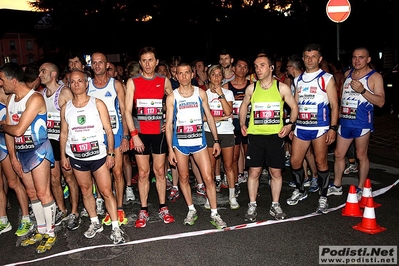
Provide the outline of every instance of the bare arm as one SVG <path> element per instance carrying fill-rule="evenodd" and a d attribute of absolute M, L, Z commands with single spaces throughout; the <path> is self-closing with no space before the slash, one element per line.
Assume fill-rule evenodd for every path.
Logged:
<path fill-rule="evenodd" d="M 213 136 L 214 140 L 219 140 L 216 125 L 214 119 L 211 113 L 206 92 L 202 90 L 199 90 L 199 93 L 202 100 L 202 108 L 203 106 L 205 117 L 206 115 L 208 125 Z M 220 143 L 214 143 L 213 148 L 213 154 L 216 158 L 220 153 L 221 149 L 220 147 Z"/>
<path fill-rule="evenodd" d="M 172 93 L 167 96 L 166 101 L 166 124 L 165 131 L 168 148 L 169 153 L 168 155 L 169 163 L 172 165 L 176 166 L 177 161 L 174 153 L 172 144 L 173 134 L 173 123 L 174 103 L 174 97 L 173 93 Z"/>
<path fill-rule="evenodd" d="M 284 83 L 280 83 L 280 87 L 279 88 L 280 94 L 285 103 L 290 107 L 291 111 L 290 118 L 290 122 L 295 123 L 297 119 L 298 115 L 298 106 L 296 101 L 293 95 L 292 94 L 290 87 L 288 86 Z M 279 133 L 279 137 L 282 137 L 281 138 L 286 136 L 290 133 L 292 128 L 292 124 L 288 124 L 284 126 L 283 126 L 282 130 Z"/>
<path fill-rule="evenodd" d="M 98 99 L 96 99 L 96 106 L 99 113 L 102 124 L 106 135 L 107 141 L 107 153 L 109 154 L 114 153 L 114 135 L 111 124 L 109 115 L 108 110 L 105 104 L 102 100 Z M 115 163 L 115 158 L 111 156 L 107 156 L 106 160 L 106 164 L 109 169 L 113 167 Z"/>
<path fill-rule="evenodd" d="M 363 96 L 363 97 L 371 103 L 379 107 L 383 107 L 385 103 L 385 92 L 383 83 L 383 79 L 380 73 L 376 72 L 369 77 L 368 82 L 369 88 L 374 92 L 372 93 L 371 93 L 367 91 L 361 95 Z M 359 89 L 356 89 L 357 92 L 361 93 L 364 89 L 363 85 L 359 85 Z"/>
<path fill-rule="evenodd" d="M 61 121 L 60 140 L 60 151 L 61 161 L 61 165 L 64 169 L 68 170 L 70 169 L 70 165 L 69 161 L 66 156 L 66 146 L 68 135 L 69 127 L 68 129 L 68 124 L 66 121 L 65 117 L 65 113 L 66 105 L 64 104 L 61 108 L 60 117 L 61 115 Z"/>
<path fill-rule="evenodd" d="M 326 89 L 328 98 L 329 100 L 331 112 L 330 111 L 331 119 L 330 125 L 338 125 L 339 110 L 338 97 L 336 88 L 336 84 L 333 78 L 331 78 L 327 85 Z M 333 130 L 329 130 L 327 133 L 326 143 L 328 145 L 332 144 L 335 140 L 336 136 L 336 132 Z"/>
<path fill-rule="evenodd" d="M 170 80 L 167 78 L 165 78 L 165 85 L 164 83 L 165 94 L 168 95 L 172 93 L 173 91 L 173 90 Z"/>
<path fill-rule="evenodd" d="M 128 127 L 126 122 L 125 105 L 125 90 L 124 86 L 121 81 L 115 80 L 115 88 L 116 90 L 119 103 L 119 110 L 121 114 L 123 134 L 124 136 L 128 136 L 129 132 Z M 127 139 L 123 138 L 122 143 L 120 148 L 122 152 L 126 152 L 129 148 L 129 143 Z"/>
<path fill-rule="evenodd" d="M 244 137 L 245 136 L 247 135 L 247 128 L 245 124 L 246 122 L 247 113 L 248 107 L 250 104 L 251 98 L 254 90 L 254 86 L 253 84 L 249 84 L 245 91 L 245 95 L 241 104 L 239 111 L 239 119 L 241 131 Z"/>
<path fill-rule="evenodd" d="M 46 105 L 44 99 L 42 95 L 38 93 L 34 93 L 28 100 L 26 104 L 26 109 L 22 114 L 18 123 L 18 124 L 14 125 L 6 124 L 3 130 L 4 132 L 13 136 L 20 136 L 24 134 L 27 129 L 32 123 L 38 114 L 42 114 L 46 112 Z"/>

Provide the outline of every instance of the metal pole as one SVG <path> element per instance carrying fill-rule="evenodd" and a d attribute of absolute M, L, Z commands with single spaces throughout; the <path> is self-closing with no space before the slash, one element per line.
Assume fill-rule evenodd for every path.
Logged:
<path fill-rule="evenodd" d="M 337 61 L 340 61 L 340 31 L 339 27 L 340 23 L 336 23 L 337 27 L 336 26 L 337 31 L 336 29 L 337 35 Z"/>

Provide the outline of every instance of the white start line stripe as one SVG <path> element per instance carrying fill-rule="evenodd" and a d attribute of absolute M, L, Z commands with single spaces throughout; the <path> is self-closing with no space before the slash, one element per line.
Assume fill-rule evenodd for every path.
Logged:
<path fill-rule="evenodd" d="M 215 229 L 196 231 L 191 232 L 174 234 L 132 241 L 117 245 L 117 246 L 134 245 L 145 243 L 171 239 L 175 239 L 196 236 L 209 234 L 216 233 L 221 233 L 227 231 L 245 229 L 275 224 L 288 222 L 297 221 L 324 214 L 313 213 L 302 216 L 294 217 L 282 220 L 269 220 L 252 223 L 238 225 L 229 227 L 222 230 Z M 107 244 L 105 245 L 90 246 L 71 250 L 36 259 L 34 260 L 17 262 L 5 265 L 3 266 L 20 265 L 46 260 L 53 258 L 67 255 L 89 250 L 101 248 L 112 247 L 117 247 L 113 244 Z M 372 192 L 373 197 L 375 197 L 383 194 L 399 183 L 399 178 L 391 185 Z M 329 208 L 329 212 L 335 211 L 344 207 L 346 203 L 330 209 Z"/>

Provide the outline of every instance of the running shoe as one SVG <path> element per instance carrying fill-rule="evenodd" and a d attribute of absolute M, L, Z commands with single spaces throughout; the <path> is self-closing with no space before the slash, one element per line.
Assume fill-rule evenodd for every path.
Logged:
<path fill-rule="evenodd" d="M 104 204 L 104 200 L 101 198 L 97 198 L 96 201 L 96 210 L 98 215 L 104 215 L 105 213 Z"/>
<path fill-rule="evenodd" d="M 311 180 L 311 184 L 309 189 L 307 190 L 312 193 L 319 191 L 320 187 L 319 189 L 318 178 L 312 178 Z"/>
<path fill-rule="evenodd" d="M 176 187 L 172 187 L 170 190 L 170 195 L 169 193 L 168 199 L 169 201 L 174 202 L 180 197 L 179 189 Z"/>
<path fill-rule="evenodd" d="M 167 206 L 163 207 L 162 207 L 159 212 L 159 216 L 166 224 L 175 222 L 175 219 L 174 218 L 170 213 Z"/>
<path fill-rule="evenodd" d="M 229 198 L 230 209 L 235 210 L 239 208 L 240 206 L 235 197 L 230 197 L 232 198 Z"/>
<path fill-rule="evenodd" d="M 316 210 L 316 213 L 321 213 L 325 214 L 329 212 L 328 211 L 329 206 L 327 201 L 327 197 L 320 197 L 318 202 L 318 206 Z"/>
<path fill-rule="evenodd" d="M 133 176 L 132 180 L 132 184 L 137 184 L 138 182 L 138 172 L 137 174 Z"/>
<path fill-rule="evenodd" d="M 149 219 L 149 213 L 145 210 L 140 210 L 137 220 L 135 222 L 135 227 L 138 228 L 144 228 L 146 226 L 147 222 Z"/>
<path fill-rule="evenodd" d="M 362 197 L 362 192 L 363 192 L 362 188 L 358 187 L 356 187 L 356 193 L 358 201 L 359 203 L 361 201 Z"/>
<path fill-rule="evenodd" d="M 239 184 L 244 183 L 248 182 L 247 181 L 247 179 L 243 174 L 239 174 L 238 177 L 238 182 Z"/>
<path fill-rule="evenodd" d="M 268 174 L 268 172 L 266 168 L 265 167 L 262 171 L 261 175 L 263 176 L 267 176 Z"/>
<path fill-rule="evenodd" d="M 210 199 L 206 198 L 206 203 L 205 201 L 204 207 L 205 209 L 210 210 L 211 209 L 209 200 Z"/>
<path fill-rule="evenodd" d="M 42 240 L 41 240 L 39 245 L 38 245 L 35 252 L 39 254 L 44 253 L 52 248 L 56 241 L 57 237 L 56 235 L 52 236 L 50 236 L 46 234 Z"/>
<path fill-rule="evenodd" d="M 72 231 L 78 229 L 81 223 L 81 218 L 76 214 L 70 214 L 68 217 L 67 229 Z"/>
<path fill-rule="evenodd" d="M 170 190 L 173 186 L 173 184 L 171 180 L 168 179 L 170 178 L 166 178 L 166 190 Z"/>
<path fill-rule="evenodd" d="M 124 235 L 124 233 L 121 228 L 117 227 L 112 230 L 110 238 L 113 240 L 113 244 L 118 245 L 116 244 L 121 244 L 125 242 Z"/>
<path fill-rule="evenodd" d="M 221 185 L 222 181 L 220 180 L 215 180 L 216 190 L 216 192 L 219 192 L 217 193 L 221 192 Z"/>
<path fill-rule="evenodd" d="M 117 210 L 118 222 L 119 226 L 124 225 L 128 223 L 128 217 L 127 219 L 125 213 L 123 209 L 119 209 Z"/>
<path fill-rule="evenodd" d="M 328 189 L 327 192 L 327 196 L 334 195 L 335 195 L 339 196 L 343 194 L 343 191 L 342 186 L 340 186 L 338 187 L 333 184 L 331 184 Z"/>
<path fill-rule="evenodd" d="M 110 226 L 112 221 L 111 222 L 111 218 L 108 212 L 107 212 L 105 216 L 102 220 L 102 224 L 107 225 L 105 226 Z"/>
<path fill-rule="evenodd" d="M 185 219 L 184 220 L 184 225 L 194 225 L 194 223 L 198 218 L 197 211 L 195 210 L 189 210 L 189 211 Z"/>
<path fill-rule="evenodd" d="M 44 234 L 41 234 L 36 231 L 31 237 L 23 240 L 20 245 L 23 246 L 27 246 L 35 244 L 38 242 L 39 242 L 44 238 Z"/>
<path fill-rule="evenodd" d="M 291 197 L 286 200 L 287 204 L 293 206 L 291 205 L 296 205 L 298 202 L 303 200 L 307 198 L 308 196 L 306 192 L 306 191 L 302 193 L 297 189 L 295 189 L 292 194 Z"/>
<path fill-rule="evenodd" d="M 130 201 L 134 201 L 135 200 L 135 196 L 133 190 L 134 189 L 130 186 L 126 186 L 125 192 L 126 202 Z"/>
<path fill-rule="evenodd" d="M 67 219 L 68 215 L 67 217 L 67 212 L 64 212 L 58 209 L 57 210 L 55 217 L 55 226 L 59 226 L 63 221 Z"/>
<path fill-rule="evenodd" d="M 304 182 L 304 187 L 309 187 L 311 186 L 311 182 L 312 178 L 307 178 Z M 290 181 L 288 185 L 291 187 L 296 188 L 296 183 L 294 181 Z"/>
<path fill-rule="evenodd" d="M 245 221 L 250 222 L 256 222 L 257 218 L 257 206 L 258 205 L 249 203 L 247 211 L 245 215 Z"/>
<path fill-rule="evenodd" d="M 352 173 L 358 173 L 358 165 L 356 164 L 349 164 L 347 168 L 344 170 L 344 174 L 346 175 Z"/>
<path fill-rule="evenodd" d="M 275 217 L 276 220 L 282 220 L 286 218 L 286 215 L 282 210 L 280 203 L 272 203 L 270 207 L 270 211 L 269 212 L 271 216 Z"/>
<path fill-rule="evenodd" d="M 200 196 L 204 196 L 205 198 L 206 194 L 206 189 L 204 185 L 202 183 L 202 186 L 199 186 L 197 183 L 196 188 L 196 194 Z"/>
<path fill-rule="evenodd" d="M 0 236 L 3 233 L 5 233 L 11 230 L 12 228 L 12 226 L 10 222 L 8 222 L 5 224 L 1 222 L 0 223 Z"/>
<path fill-rule="evenodd" d="M 92 238 L 98 233 L 103 231 L 103 227 L 100 223 L 96 223 L 92 222 L 89 227 L 88 229 L 84 234 L 85 237 L 90 239 Z"/>
<path fill-rule="evenodd" d="M 15 234 L 16 235 L 19 237 L 24 236 L 34 229 L 35 225 L 29 221 L 23 220 L 21 220 L 20 224 Z"/>
<path fill-rule="evenodd" d="M 221 230 L 222 229 L 226 228 L 227 227 L 226 223 L 222 220 L 222 216 L 221 218 L 218 212 L 217 214 L 213 215 L 211 215 L 211 224 L 213 224 L 216 228 L 217 229 Z"/>
<path fill-rule="evenodd" d="M 228 188 L 229 188 L 227 180 L 227 176 L 225 175 L 224 174 L 224 178 L 221 183 L 221 188 L 227 189 Z"/>
<path fill-rule="evenodd" d="M 236 183 L 235 186 L 235 196 L 237 199 L 241 191 L 239 183 Z"/>
<path fill-rule="evenodd" d="M 87 210 L 84 208 L 83 208 L 80 214 L 81 217 L 89 217 Z"/>

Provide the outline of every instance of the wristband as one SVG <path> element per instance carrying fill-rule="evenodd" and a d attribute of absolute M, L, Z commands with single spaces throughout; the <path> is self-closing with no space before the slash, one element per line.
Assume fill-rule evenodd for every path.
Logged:
<path fill-rule="evenodd" d="M 224 99 L 225 99 L 225 95 L 223 94 L 219 95 L 218 98 L 219 100 Z"/>
<path fill-rule="evenodd" d="M 133 137 L 137 135 L 138 135 L 138 129 L 136 129 L 131 131 L 130 132 L 130 136 Z"/>
<path fill-rule="evenodd" d="M 361 92 L 359 93 L 363 95 L 367 90 L 365 89 Z"/>
<path fill-rule="evenodd" d="M 121 138 L 128 140 L 130 140 L 131 137 L 129 135 L 125 135 Z"/>
<path fill-rule="evenodd" d="M 115 153 L 111 152 L 112 153 L 108 153 L 108 156 L 113 157 L 115 157 Z"/>
<path fill-rule="evenodd" d="M 336 125 L 332 125 L 328 128 L 335 131 L 338 131 L 338 126 Z"/>
<path fill-rule="evenodd" d="M 214 140 L 214 143 L 219 143 L 220 144 L 221 143 L 220 140 Z"/>

